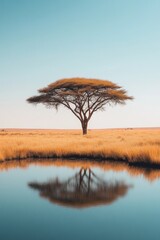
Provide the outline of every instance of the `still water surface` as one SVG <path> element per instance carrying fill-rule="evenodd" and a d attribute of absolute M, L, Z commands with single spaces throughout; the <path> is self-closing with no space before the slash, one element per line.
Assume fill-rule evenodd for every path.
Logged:
<path fill-rule="evenodd" d="M 38 162 L 28 161 L 0 163 L 0 240 L 30 240 L 53 239 L 57 240 L 102 239 L 123 239 L 160 240 L 160 171 L 151 171 L 142 169 L 130 168 L 122 164 L 116 165 L 109 163 L 102 164 L 67 161 L 54 161 L 42 160 Z"/>

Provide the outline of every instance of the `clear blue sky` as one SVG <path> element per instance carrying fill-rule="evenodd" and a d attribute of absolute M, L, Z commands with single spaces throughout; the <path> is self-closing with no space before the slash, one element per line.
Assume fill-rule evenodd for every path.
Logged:
<path fill-rule="evenodd" d="M 124 106 L 106 107 L 106 111 L 97 113 L 93 117 L 89 125 L 90 128 L 127 127 L 160 127 L 160 0 L 114 0 L 0 0 L 0 117 L 0 128 L 80 128 L 80 123 L 70 112 L 62 108 L 58 113 L 54 110 L 46 109 L 43 105 L 35 107 L 25 102 L 26 98 L 36 94 L 36 90 L 43 87 L 52 82 L 65 77 L 87 77 L 105 79 L 115 82 L 128 90 L 128 94 L 135 97 L 134 102 L 129 102 Z"/>

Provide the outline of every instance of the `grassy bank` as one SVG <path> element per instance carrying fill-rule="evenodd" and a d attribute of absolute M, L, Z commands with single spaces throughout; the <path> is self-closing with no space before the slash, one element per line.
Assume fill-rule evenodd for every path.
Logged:
<path fill-rule="evenodd" d="M 160 165 L 160 128 L 155 129 L 121 129 L 99 130 L 89 130 L 88 135 L 82 136 L 80 130 L 0 130 L 0 161 L 15 159 L 33 158 L 72 157 L 87 158 L 100 160 L 109 159 L 127 162 L 131 164 Z"/>

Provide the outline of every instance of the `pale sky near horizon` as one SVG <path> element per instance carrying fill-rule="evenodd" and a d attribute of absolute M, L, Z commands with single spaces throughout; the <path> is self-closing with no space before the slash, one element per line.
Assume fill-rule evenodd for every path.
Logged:
<path fill-rule="evenodd" d="M 69 128 L 80 128 L 80 124 L 79 120 L 75 118 L 73 114 L 63 108 L 57 112 L 55 110 L 47 109 L 42 105 L 34 106 L 26 102 L 26 98 L 37 94 L 37 90 L 46 86 L 50 83 L 62 78 L 75 77 L 84 77 L 104 79 L 112 81 L 122 86 L 127 90 L 129 95 L 134 96 L 134 101 L 128 101 L 125 106 L 106 107 L 106 112 L 97 112 L 92 118 L 89 124 L 89 128 L 109 128 L 132 127 L 160 127 L 160 0 L 80 0 L 0 0 L 0 112 L 0 128 Z"/>

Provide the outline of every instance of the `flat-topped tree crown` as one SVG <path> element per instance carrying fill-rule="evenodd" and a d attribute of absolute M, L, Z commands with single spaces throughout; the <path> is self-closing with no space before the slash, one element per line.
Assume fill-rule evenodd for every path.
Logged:
<path fill-rule="evenodd" d="M 132 100 L 133 97 L 128 96 L 126 90 L 114 83 L 110 81 L 106 80 L 93 79 L 83 78 L 68 78 L 62 79 L 57 81 L 50 84 L 46 87 L 38 90 L 39 94 L 38 96 L 34 96 L 27 99 L 28 102 L 35 104 L 42 103 L 48 107 L 52 107 L 57 109 L 61 106 L 64 106 L 70 110 L 80 121 L 82 126 L 83 134 L 87 134 L 87 129 L 88 123 L 92 116 L 94 112 L 100 110 L 104 110 L 104 106 L 107 104 L 125 104 L 125 100 Z"/>

